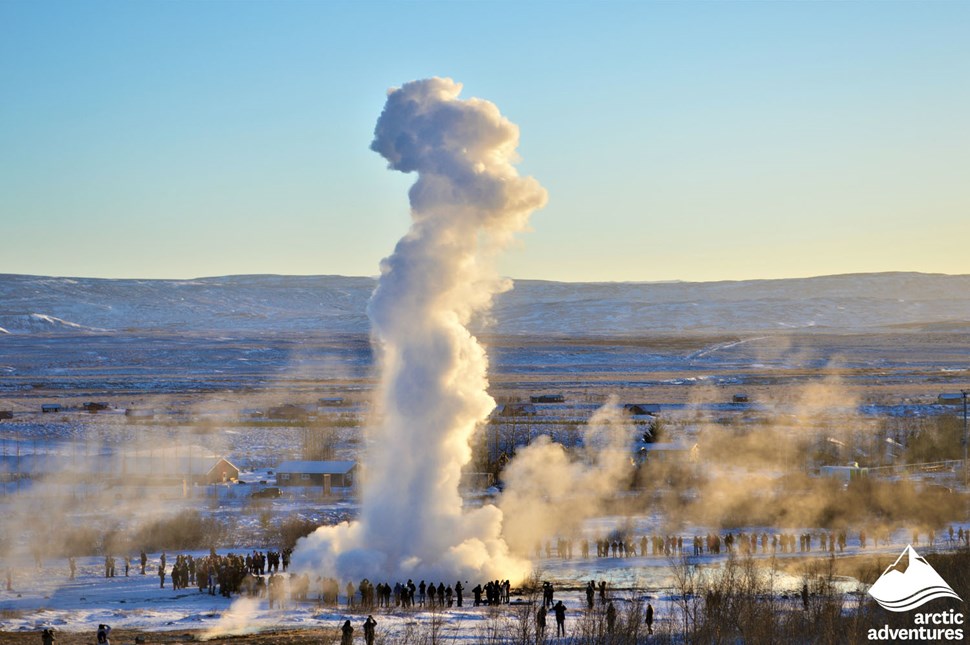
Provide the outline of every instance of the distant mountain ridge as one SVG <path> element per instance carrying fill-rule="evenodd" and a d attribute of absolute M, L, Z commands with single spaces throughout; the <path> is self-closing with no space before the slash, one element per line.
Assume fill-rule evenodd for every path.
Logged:
<path fill-rule="evenodd" d="M 970 332 L 970 275 L 943 275 L 899 272 L 826 276 L 811 278 L 693 283 L 681 282 L 635 283 L 566 283 L 517 279 L 514 290 L 498 296 L 487 318 L 475 326 L 477 331 L 517 335 L 587 335 L 620 336 L 683 332 L 728 333 L 782 332 L 794 330 L 844 332 L 872 330 Z M 245 275 L 176 280 L 70 278 L 0 274 L 0 335 L 11 334 L 123 332 L 141 330 L 198 333 L 278 332 L 367 333 L 366 304 L 377 282 L 368 277 Z"/>

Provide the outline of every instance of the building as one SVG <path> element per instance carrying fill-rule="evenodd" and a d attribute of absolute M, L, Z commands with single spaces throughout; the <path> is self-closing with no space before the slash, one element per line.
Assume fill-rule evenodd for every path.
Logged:
<path fill-rule="evenodd" d="M 563 403 L 565 400 L 564 395 L 560 394 L 542 394 L 540 395 L 530 396 L 530 401 L 533 403 Z"/>
<path fill-rule="evenodd" d="M 355 478 L 357 467 L 357 463 L 353 461 L 288 461 L 280 464 L 275 470 L 277 487 L 293 486 L 312 487 L 316 486 L 323 487 L 325 492 L 332 488 L 353 488 L 355 484 Z"/>
<path fill-rule="evenodd" d="M 104 402 L 87 402 L 83 404 L 83 409 L 92 414 L 105 410 L 109 409 L 108 403 Z"/>
<path fill-rule="evenodd" d="M 962 406 L 964 399 L 963 395 L 960 391 L 955 393 L 940 393 L 937 398 L 938 404 L 945 405 L 957 405 Z"/>
<path fill-rule="evenodd" d="M 41 409 L 42 413 L 57 413 L 61 411 L 61 404 L 42 404 Z"/>
<path fill-rule="evenodd" d="M 319 407 L 338 407 L 344 405 L 344 397 L 320 397 L 317 402 Z"/>
<path fill-rule="evenodd" d="M 748 403 L 749 399 L 748 395 L 743 393 L 735 393 L 732 398 L 732 402 L 737 404 L 744 403 Z"/>
<path fill-rule="evenodd" d="M 13 411 L 11 410 L 0 410 L 0 420 L 11 419 L 13 419 Z"/>
<path fill-rule="evenodd" d="M 658 404 L 647 404 L 643 403 L 633 404 L 623 404 L 623 410 L 632 416 L 655 416 L 659 414 L 661 410 L 661 406 Z"/>
<path fill-rule="evenodd" d="M 123 483 L 158 483 L 179 481 L 189 484 L 207 484 L 226 483 L 237 480 L 239 476 L 239 469 L 226 458 L 199 446 L 173 446 L 161 448 L 118 453 L 113 456 L 112 470 Z"/>

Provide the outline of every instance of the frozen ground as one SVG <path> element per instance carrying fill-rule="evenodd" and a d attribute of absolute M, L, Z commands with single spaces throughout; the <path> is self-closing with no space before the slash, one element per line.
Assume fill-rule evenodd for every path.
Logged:
<path fill-rule="evenodd" d="M 0 590 L 0 632 L 34 632 L 51 625 L 61 631 L 88 632 L 99 623 L 107 623 L 116 628 L 132 628 L 147 631 L 202 630 L 263 630 L 283 628 L 339 626 L 346 618 L 362 622 L 360 610 L 348 611 L 342 594 L 339 607 L 325 607 L 315 600 L 315 592 L 308 602 L 289 602 L 285 608 L 269 610 L 266 599 L 228 599 L 199 592 L 196 587 L 173 592 L 170 580 L 160 589 L 157 575 L 140 575 L 135 565 L 127 578 L 120 566 L 117 578 L 104 578 L 103 557 L 79 558 L 77 579 L 69 580 L 66 560 L 47 560 L 39 571 L 30 566 L 16 566 L 11 590 Z M 610 598 L 621 604 L 637 599 L 654 604 L 658 621 L 677 620 L 678 593 L 673 568 L 681 565 L 678 558 L 652 557 L 571 559 L 544 558 L 535 562 L 536 577 L 553 581 L 557 588 L 556 599 L 562 599 L 575 618 L 586 606 L 582 586 L 589 580 L 607 580 Z M 518 604 L 533 600 L 513 589 L 512 606 L 496 609 L 473 607 L 468 593 L 465 608 L 452 607 L 437 611 L 389 609 L 374 609 L 383 634 L 401 636 L 410 626 L 440 623 L 441 633 L 450 640 L 472 640 L 483 632 L 490 621 L 514 621 Z M 776 594 L 794 599 L 805 578 L 798 572 L 802 562 L 810 560 L 803 554 L 777 554 L 781 564 L 774 573 Z M 863 553 L 881 555 L 890 563 L 906 545 L 909 535 L 898 531 L 890 544 L 861 550 L 857 539 L 851 537 L 843 558 Z M 727 555 L 688 558 L 691 564 L 703 570 L 715 570 L 723 565 Z M 837 588 L 849 594 L 864 591 L 865 586 L 849 576 L 836 577 Z M 618 524 L 632 526 L 627 518 L 604 518 L 589 525 L 589 531 L 599 531 Z M 768 576 L 771 555 L 759 553 L 754 557 Z M 633 519 L 632 527 L 649 527 L 653 518 Z M 148 571 L 157 570 L 157 552 L 150 557 Z M 947 549 L 949 544 L 941 537 L 934 549 Z M 825 557 L 820 551 L 814 551 L 811 557 Z M 926 551 L 928 545 L 916 549 Z"/>
<path fill-rule="evenodd" d="M 35 632 L 50 626 L 64 632 L 92 632 L 99 622 L 119 628 L 153 632 L 206 629 L 218 634 L 255 632 L 284 628 L 338 627 L 348 617 L 356 626 L 368 612 L 376 615 L 381 633 L 393 639 L 402 637 L 408 630 L 436 628 L 448 641 L 474 641 L 489 629 L 506 629 L 520 618 L 522 603 L 532 603 L 535 599 L 513 588 L 512 605 L 497 608 L 473 607 L 468 593 L 465 606 L 431 610 L 376 609 L 362 613 L 360 609 L 347 610 L 345 596 L 341 594 L 339 607 L 321 606 L 314 590 L 306 603 L 289 601 L 283 609 L 269 609 L 265 598 L 228 599 L 199 592 L 197 588 L 172 591 L 170 578 L 161 589 L 156 575 L 139 575 L 136 565 L 126 578 L 121 565 L 117 577 L 104 578 L 103 557 L 79 558 L 77 579 L 69 581 L 67 561 L 60 559 L 45 561 L 42 569 L 16 566 L 11 590 L 0 590 L 0 632 Z M 586 610 L 583 588 L 587 580 L 608 581 L 609 596 L 620 608 L 633 601 L 649 602 L 655 606 L 658 625 L 679 620 L 679 594 L 674 569 L 684 564 L 678 557 L 650 556 L 646 557 L 573 559 L 543 558 L 534 562 L 536 578 L 553 582 L 557 587 L 556 599 L 561 599 L 570 611 L 568 624 Z M 765 576 L 773 575 L 775 594 L 795 606 L 811 560 L 826 557 L 820 550 L 809 554 L 777 554 L 779 564 L 772 570 L 770 553 L 754 555 Z M 857 538 L 851 535 L 846 551 L 835 556 L 840 559 L 863 554 L 878 554 L 885 563 L 891 563 L 911 538 L 907 532 L 894 533 L 891 544 L 861 549 Z M 620 525 L 632 528 L 649 528 L 657 518 L 603 518 L 589 524 L 588 531 L 598 533 Z M 727 555 L 691 557 L 685 560 L 700 570 L 702 576 L 724 566 Z M 866 587 L 850 576 L 835 576 L 836 589 L 851 595 L 863 593 Z M 157 570 L 159 553 L 150 555 L 148 571 Z M 932 548 L 942 550 L 952 547 L 943 536 Z M 927 552 L 931 547 L 924 545 L 916 550 Z M 595 611 L 603 612 L 598 599 Z"/>

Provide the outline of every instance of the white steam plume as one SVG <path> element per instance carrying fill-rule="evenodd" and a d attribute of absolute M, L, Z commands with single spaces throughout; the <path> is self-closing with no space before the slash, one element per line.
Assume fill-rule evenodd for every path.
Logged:
<path fill-rule="evenodd" d="M 615 498 L 617 492 L 628 488 L 632 475 L 631 450 L 632 428 L 614 395 L 592 415 L 587 423 L 582 449 L 571 457 L 564 447 L 544 436 L 519 451 L 502 473 L 506 486 L 499 504 L 505 518 L 503 533 L 510 547 L 516 552 L 530 552 L 536 542 L 554 536 L 568 537 L 579 534 L 584 521 L 600 514 L 606 501 Z"/>
<path fill-rule="evenodd" d="M 494 505 L 464 513 L 458 490 L 461 469 L 471 458 L 470 438 L 496 404 L 487 392 L 487 356 L 466 326 L 472 316 L 488 308 L 495 293 L 508 287 L 494 274 L 491 258 L 525 227 L 529 214 L 546 203 L 546 192 L 534 179 L 517 175 L 514 165 L 519 129 L 501 115 L 494 104 L 480 99 L 459 100 L 461 85 L 443 77 L 411 82 L 389 92 L 371 147 L 387 159 L 392 169 L 419 174 L 409 193 L 413 223 L 381 268 L 381 277 L 368 309 L 382 373 L 377 402 L 380 418 L 367 459 L 360 521 L 321 529 L 299 543 L 293 558 L 295 566 L 315 569 L 325 575 L 453 578 L 478 577 L 519 579 L 528 574 L 528 564 L 510 555 L 502 536 L 502 514 Z"/>

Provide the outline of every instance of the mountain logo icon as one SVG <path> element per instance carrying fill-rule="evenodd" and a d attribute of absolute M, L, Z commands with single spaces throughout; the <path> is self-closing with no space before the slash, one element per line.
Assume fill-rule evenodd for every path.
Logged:
<path fill-rule="evenodd" d="M 947 597 L 962 600 L 925 559 L 919 555 L 909 544 L 896 561 L 884 571 L 880 577 L 870 588 L 868 592 L 884 609 L 895 612 L 901 612 L 913 610 L 936 598 Z"/>

